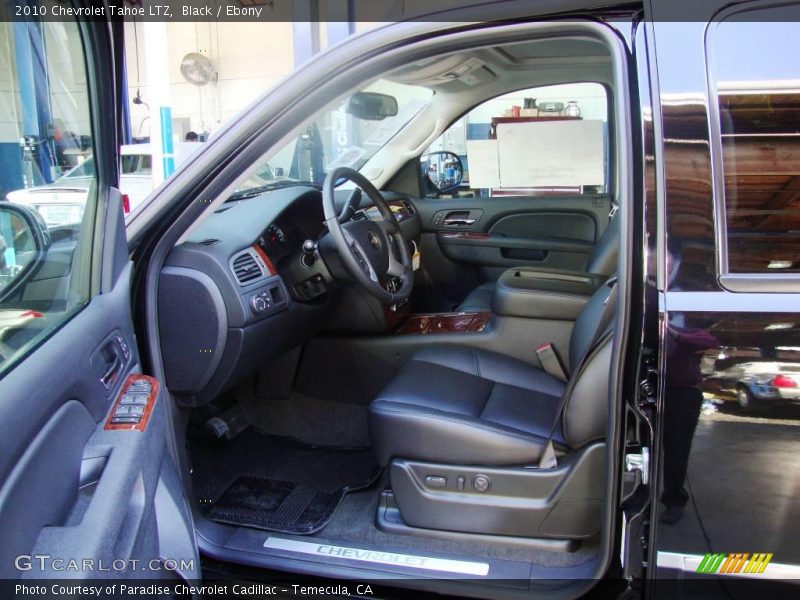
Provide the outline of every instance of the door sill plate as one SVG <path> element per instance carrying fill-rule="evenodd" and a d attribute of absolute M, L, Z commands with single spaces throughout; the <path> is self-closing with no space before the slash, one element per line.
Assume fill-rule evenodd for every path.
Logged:
<path fill-rule="evenodd" d="M 474 562 L 446 559 L 417 555 L 378 551 L 360 548 L 294 540 L 270 536 L 264 542 L 263 547 L 269 549 L 293 552 L 315 556 L 321 558 L 343 559 L 429 571 L 484 577 L 489 574 L 489 563 Z"/>

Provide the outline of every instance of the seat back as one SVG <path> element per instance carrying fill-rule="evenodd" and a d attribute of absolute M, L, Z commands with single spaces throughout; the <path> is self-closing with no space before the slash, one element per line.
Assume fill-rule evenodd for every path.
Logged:
<path fill-rule="evenodd" d="M 569 345 L 569 366 L 571 373 L 576 370 L 598 334 L 598 329 L 603 325 L 604 314 L 606 310 L 606 303 L 611 291 L 611 286 L 607 283 L 600 286 L 589 299 L 582 309 L 575 322 L 572 330 Z M 608 314 L 606 313 L 605 325 L 608 325 Z M 613 310 L 614 306 L 609 306 L 608 310 Z"/>
<path fill-rule="evenodd" d="M 612 287 L 607 284 L 601 286 L 589 300 L 575 322 L 570 340 L 569 359 L 572 378 L 567 388 L 567 397 L 562 416 L 562 426 L 565 441 L 573 448 L 578 448 L 594 440 L 603 438 L 605 434 L 607 415 L 608 388 L 612 346 L 608 337 L 601 345 L 597 345 L 607 329 L 613 326 L 616 307 L 615 294 L 610 298 Z"/>
<path fill-rule="evenodd" d="M 585 272 L 594 274 L 610 276 L 616 271 L 620 230 L 619 227 L 619 220 L 615 214 L 611 219 L 600 238 L 592 249 L 587 260 L 585 268 Z"/>

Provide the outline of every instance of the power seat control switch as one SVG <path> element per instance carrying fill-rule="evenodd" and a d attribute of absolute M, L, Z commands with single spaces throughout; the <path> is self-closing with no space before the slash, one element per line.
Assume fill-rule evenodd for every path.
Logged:
<path fill-rule="evenodd" d="M 440 488 L 446 487 L 447 483 L 446 477 L 440 476 L 432 476 L 430 475 L 425 478 L 426 483 L 429 487 Z"/>
<path fill-rule="evenodd" d="M 488 492 L 491 488 L 491 481 L 488 476 L 480 474 L 476 476 L 473 480 L 473 487 L 477 492 L 482 493 Z"/>

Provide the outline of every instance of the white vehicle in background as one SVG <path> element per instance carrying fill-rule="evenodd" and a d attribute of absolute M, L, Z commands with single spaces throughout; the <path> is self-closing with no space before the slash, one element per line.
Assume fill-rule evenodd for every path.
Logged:
<path fill-rule="evenodd" d="M 741 408 L 747 408 L 757 403 L 780 402 L 800 402 L 800 365 L 788 362 L 766 361 L 750 361 L 734 365 L 716 374 L 723 389 L 734 393 Z"/>
<path fill-rule="evenodd" d="M 90 156 L 52 183 L 13 191 L 8 193 L 6 197 L 8 201 L 29 206 L 37 210 L 50 228 L 69 224 L 79 223 L 82 219 L 89 187 L 95 176 L 93 156 Z M 120 190 L 127 199 L 125 203 L 126 213 L 135 210 L 154 189 L 152 174 L 152 151 L 149 143 L 120 146 Z M 175 167 L 179 167 L 192 153 L 202 146 L 202 142 L 182 142 L 175 145 L 174 151 Z"/>

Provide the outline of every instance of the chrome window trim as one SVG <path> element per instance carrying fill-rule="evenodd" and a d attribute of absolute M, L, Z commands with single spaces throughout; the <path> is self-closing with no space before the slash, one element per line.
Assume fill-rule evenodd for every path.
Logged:
<path fill-rule="evenodd" d="M 648 20 L 645 24 L 645 34 L 646 54 L 650 79 L 650 94 L 654 155 L 656 210 L 656 260 L 657 270 L 655 274 L 657 290 L 664 292 L 667 288 L 667 250 L 666 246 L 667 234 L 667 205 L 666 198 L 665 149 L 663 130 L 663 114 L 661 100 L 661 92 L 657 65 L 656 36 L 652 21 Z"/>
<path fill-rule="evenodd" d="M 663 308 L 668 312 L 705 312 L 709 313 L 736 312 L 747 314 L 758 313 L 797 313 L 799 308 L 797 296 L 793 293 L 749 293 L 745 294 L 725 291 L 715 292 L 677 292 L 673 291 L 662 294 L 663 300 Z"/>
<path fill-rule="evenodd" d="M 742 273 L 724 273 L 719 276 L 720 285 L 731 292 L 762 293 L 767 296 L 784 293 L 800 293 L 800 274 Z M 795 298 L 796 310 L 800 311 L 800 305 Z"/>
<path fill-rule="evenodd" d="M 719 285 L 724 289 L 733 292 L 756 293 L 760 292 L 789 293 L 800 293 L 800 273 L 731 273 L 729 269 L 728 235 L 727 228 L 727 209 L 725 195 L 718 90 L 716 78 L 709 67 L 715 65 L 716 52 L 713 44 L 716 30 L 722 22 L 734 15 L 768 9 L 795 5 L 797 2 L 766 0 L 749 2 L 743 6 L 739 5 L 725 8 L 714 15 L 713 20 L 707 24 L 704 35 L 704 59 L 707 84 L 707 110 L 710 140 L 709 145 L 713 199 L 714 223 L 716 242 L 716 262 Z"/>

